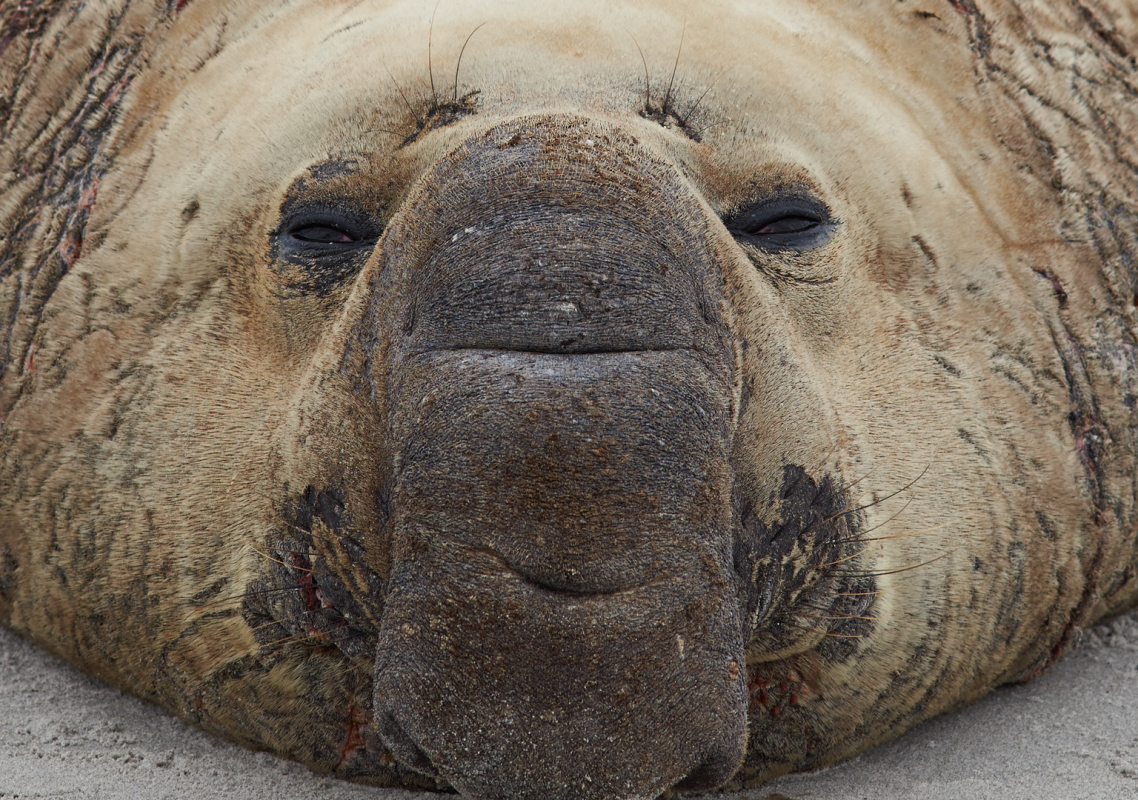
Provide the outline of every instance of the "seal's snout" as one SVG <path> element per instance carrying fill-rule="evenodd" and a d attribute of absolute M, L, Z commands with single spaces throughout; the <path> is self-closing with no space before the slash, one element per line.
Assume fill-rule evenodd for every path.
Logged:
<path fill-rule="evenodd" d="M 734 567 L 732 525 L 733 363 L 701 206 L 672 168 L 639 147 L 634 138 L 584 120 L 540 119 L 508 123 L 465 144 L 443 159 L 390 229 L 381 251 L 392 291 L 381 300 L 401 309 L 387 385 L 394 455 L 392 566 L 379 638 L 375 677 L 376 727 L 393 755 L 410 768 L 445 779 L 471 798 L 653 799 L 670 787 L 711 788 L 729 778 L 743 757 L 747 734 L 742 605 Z"/>
<path fill-rule="evenodd" d="M 708 789 L 729 777 L 744 754 L 746 719 L 741 606 L 732 561 L 727 410 L 717 380 L 689 350 L 571 355 L 450 350 L 420 354 L 405 363 L 395 426 L 398 442 L 392 570 L 380 633 L 375 678 L 376 717 L 391 752 L 411 768 L 441 776 L 471 798 L 652 798 L 681 780 Z"/>

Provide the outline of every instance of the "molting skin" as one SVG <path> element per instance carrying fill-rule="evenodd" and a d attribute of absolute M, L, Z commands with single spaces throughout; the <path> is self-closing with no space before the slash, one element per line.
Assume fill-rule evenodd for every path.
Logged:
<path fill-rule="evenodd" d="M 1121 2 L 1060 2 L 1045 11 L 1009 0 L 721 2 L 573 2 L 554 13 L 507 0 L 456 3 L 211 0 L 37 0 L 0 9 L 0 622 L 85 670 L 219 735 L 364 783 L 456 789 L 468 798 L 643 798 L 748 783 L 846 758 L 1004 683 L 1036 676 L 1065 652 L 1083 625 L 1134 604 L 1138 156 L 1138 16 Z"/>

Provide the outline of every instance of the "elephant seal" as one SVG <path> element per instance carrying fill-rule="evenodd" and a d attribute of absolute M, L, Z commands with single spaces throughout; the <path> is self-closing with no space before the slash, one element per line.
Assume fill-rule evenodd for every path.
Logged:
<path fill-rule="evenodd" d="M 1054 663 L 1088 623 L 1135 603 L 1138 268 L 1138 12 L 1120 0 L 931 0 L 572 3 L 554 13 L 517 0 L 460 3 L 225 0 L 28 0 L 0 10 L 0 321 L 0 621 L 66 660 L 219 735 L 343 777 L 377 784 L 453 788 L 469 798 L 642 798 L 742 784 L 833 763 Z"/>

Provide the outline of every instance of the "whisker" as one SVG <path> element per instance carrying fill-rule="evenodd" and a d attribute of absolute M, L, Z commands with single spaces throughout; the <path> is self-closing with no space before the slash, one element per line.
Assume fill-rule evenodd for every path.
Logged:
<path fill-rule="evenodd" d="M 827 631 L 798 624 L 794 622 L 787 622 L 789 626 L 794 627 L 806 632 L 814 634 L 821 634 L 828 637 L 851 639 L 859 639 L 864 638 L 865 634 L 837 634 Z"/>
<path fill-rule="evenodd" d="M 272 557 L 271 555 L 260 550 L 254 546 L 250 545 L 250 549 L 268 560 L 294 570 L 311 574 L 315 576 L 330 577 L 337 577 L 331 573 L 318 572 L 311 568 L 307 568 L 285 562 L 279 559 Z"/>
<path fill-rule="evenodd" d="M 714 78 L 712 82 L 704 91 L 689 109 L 681 121 L 681 124 L 686 127 L 693 113 L 695 112 L 706 96 L 718 81 L 729 69 L 729 67 L 723 70 Z M 835 445 L 827 455 L 826 460 L 835 451 L 838 445 L 836 441 Z"/>
<path fill-rule="evenodd" d="M 897 574 L 929 565 L 945 558 L 956 551 L 954 549 L 925 562 L 895 569 L 863 573 L 836 573 L 844 577 L 873 577 Z"/>
<path fill-rule="evenodd" d="M 859 538 L 858 541 L 866 542 L 894 540 L 928 533 L 943 529 L 959 521 L 959 519 L 954 519 L 936 526 L 907 533 L 888 536 L 867 538 Z"/>
<path fill-rule="evenodd" d="M 257 493 L 261 499 L 267 501 L 274 518 L 280 523 L 291 529 L 298 534 L 327 542 L 336 546 L 340 543 L 338 538 L 319 534 L 310 528 L 305 528 L 297 524 L 283 515 L 276 507 L 275 502 L 276 498 L 270 495 L 263 493 Z M 392 133 L 394 135 L 401 135 L 388 131 L 383 131 Z"/>
<path fill-rule="evenodd" d="M 276 587 L 260 589 L 250 589 L 242 593 L 221 598 L 216 598 L 210 602 L 194 606 L 196 608 L 200 610 L 207 610 L 238 602 L 245 599 L 259 595 L 265 595 L 288 592 L 302 589 L 306 587 L 299 585 L 288 587 Z"/>
<path fill-rule="evenodd" d="M 803 607 L 812 609 L 824 613 L 846 613 L 831 607 L 823 607 L 807 602 L 803 602 L 799 604 Z"/>
<path fill-rule="evenodd" d="M 300 534 L 335 545 L 340 543 L 332 537 L 321 535 L 310 529 L 304 528 L 290 521 L 278 513 L 276 517 L 278 521 Z"/>
<path fill-rule="evenodd" d="M 857 615 L 816 615 L 798 612 L 798 616 L 814 619 L 833 620 L 846 620 L 853 619 L 880 622 L 881 618 Z"/>
<path fill-rule="evenodd" d="M 684 40 L 686 33 L 686 18 L 682 28 L 680 41 L 675 60 L 673 70 L 663 102 L 661 110 L 661 114 L 666 117 L 668 113 L 670 100 L 676 74 Z"/>
<path fill-rule="evenodd" d="M 625 28 L 626 32 L 632 39 L 640 55 L 644 69 L 646 85 L 646 90 L 645 113 L 650 113 L 651 108 L 649 72 L 643 52 L 635 37 Z"/>
<path fill-rule="evenodd" d="M 871 537 L 864 537 L 856 535 L 833 540 L 833 542 L 838 544 L 855 542 L 861 543 L 896 540 L 924 534 L 940 530 L 954 524 L 959 521 L 959 517 L 936 526 L 906 533 L 887 536 Z M 884 525 L 880 525 L 869 530 L 874 530 Z M 858 552 L 865 552 L 864 549 Z M 811 528 L 806 529 L 808 532 Z"/>
<path fill-rule="evenodd" d="M 409 101 L 401 86 L 398 84 L 390 70 L 384 62 L 383 64 L 384 68 L 408 110 L 416 121 L 417 125 L 421 128 L 425 126 L 425 121 L 415 110 L 413 106 Z"/>
<path fill-rule="evenodd" d="M 829 451 L 821 458 L 819 462 L 808 470 L 805 472 L 812 478 L 816 478 L 817 473 L 823 468 L 825 464 L 839 447 L 840 442 L 836 439 Z M 700 100 L 702 100 L 704 95 L 708 92 L 706 90 L 703 95 L 701 95 Z M 690 117 L 691 110 L 689 110 L 689 115 Z M 724 73 L 720 73 L 721 76 Z M 708 87 L 709 90 L 712 87 Z"/>
<path fill-rule="evenodd" d="M 249 630 L 255 632 L 272 626 L 272 625 L 298 621 L 302 620 L 306 616 L 315 612 L 304 611 L 300 614 L 278 619 L 274 618 L 267 622 L 254 626 L 250 626 Z M 298 634 L 291 634 L 295 636 Z"/>
<path fill-rule="evenodd" d="M 431 110 L 434 111 L 438 109 L 437 95 L 433 75 L 432 50 L 433 30 L 433 26 L 438 7 L 442 0 L 437 0 L 430 19 L 428 42 L 428 64 L 429 78 L 431 90 Z"/>
<path fill-rule="evenodd" d="M 876 471 L 878 470 L 885 461 L 883 460 L 873 467 L 867 472 L 859 478 L 844 487 L 840 488 L 840 492 L 845 493 L 872 475 Z"/>
<path fill-rule="evenodd" d="M 272 595 L 304 590 L 310 588 L 300 584 L 290 586 L 275 586 L 256 589 L 249 589 L 244 592 L 220 598 L 216 598 L 206 603 L 192 606 L 198 610 L 204 611 L 235 603 L 251 597 Z"/>
<path fill-rule="evenodd" d="M 881 592 L 881 590 L 872 590 L 874 591 L 860 592 L 838 592 L 833 596 L 842 597 L 854 597 L 875 596 Z"/>
<path fill-rule="evenodd" d="M 887 525 L 901 515 L 906 510 L 916 497 L 915 494 L 909 497 L 901 509 L 888 519 L 881 523 L 861 533 L 869 533 L 874 531 Z"/>
<path fill-rule="evenodd" d="M 458 101 L 458 88 L 459 72 L 463 55 L 467 45 L 473 36 L 479 29 L 487 24 L 487 22 L 483 22 L 476 27 L 467 37 L 463 44 L 456 64 L 454 84 L 454 91 L 453 102 L 457 107 Z"/>
<path fill-rule="evenodd" d="M 358 670 L 362 668 L 375 665 L 370 665 L 365 662 L 357 662 L 352 660 L 344 654 L 350 663 L 344 668 L 326 676 L 322 676 L 322 679 L 327 680 L 336 679 L 344 676 L 351 672 Z"/>
<path fill-rule="evenodd" d="M 834 566 L 859 557 L 866 552 L 867 548 L 862 548 L 856 552 L 833 561 L 824 563 L 818 565 L 818 569 Z"/>
<path fill-rule="evenodd" d="M 917 477 L 897 490 L 879 499 L 852 509 L 848 509 L 822 521 L 825 523 L 862 510 L 869 508 L 882 503 L 898 495 L 907 490 L 921 480 L 931 467 L 931 461 Z"/>
<path fill-rule="evenodd" d="M 702 137 L 705 132 L 716 127 L 720 127 L 722 123 L 714 122 L 716 123 L 710 123 L 701 128 L 692 131 L 692 135 L 698 139 Z"/>
<path fill-rule="evenodd" d="M 294 633 L 281 639 L 276 640 L 260 645 L 261 649 L 274 648 L 293 642 L 302 643 L 306 636 L 304 633 Z"/>
<path fill-rule="evenodd" d="M 309 634 L 301 631 L 280 639 L 260 645 L 261 649 L 272 647 L 276 647 L 294 641 L 301 644 L 306 644 L 305 640 L 309 638 Z M 310 641 L 309 644 L 321 647 L 326 647 L 339 649 L 330 637 L 328 642 L 318 642 Z M 351 639 L 366 635 L 364 632 L 357 631 L 353 629 L 348 636 L 341 638 Z M 348 655 L 341 650 L 339 652 L 346 658 L 350 659 Z"/>

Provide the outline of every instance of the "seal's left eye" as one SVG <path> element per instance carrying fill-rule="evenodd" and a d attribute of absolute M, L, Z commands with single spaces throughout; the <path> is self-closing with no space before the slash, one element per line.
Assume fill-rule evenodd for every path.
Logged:
<path fill-rule="evenodd" d="M 289 235 L 295 239 L 304 242 L 327 244 L 354 244 L 358 238 L 351 233 L 329 225 L 307 225 L 289 231 Z"/>
<path fill-rule="evenodd" d="M 827 208 L 820 202 L 810 197 L 784 196 L 763 199 L 725 217 L 723 221 L 729 232 L 741 243 L 769 251 L 795 250 L 800 251 L 811 249 L 826 243 L 834 227 L 834 223 Z"/>
<path fill-rule="evenodd" d="M 816 218 L 792 215 L 792 216 L 781 217 L 763 224 L 753 235 L 762 236 L 791 233 L 802 233 L 810 230 L 820 224 L 821 220 Z"/>

